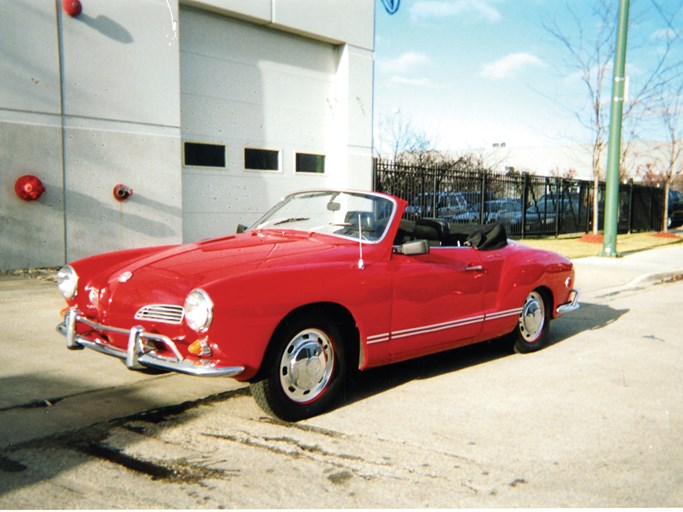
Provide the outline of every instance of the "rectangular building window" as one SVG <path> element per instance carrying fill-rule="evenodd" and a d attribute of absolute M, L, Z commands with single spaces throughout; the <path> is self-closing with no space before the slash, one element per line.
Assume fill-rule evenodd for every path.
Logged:
<path fill-rule="evenodd" d="M 325 155 L 300 153 L 296 153 L 296 173 L 317 173 L 321 174 L 325 172 Z"/>
<path fill-rule="evenodd" d="M 225 145 L 186 142 L 184 144 L 184 166 L 220 167 L 223 168 L 226 166 L 226 149 Z"/>
<path fill-rule="evenodd" d="M 250 148 L 245 148 L 244 153 L 245 168 L 249 170 L 279 171 L 279 151 L 275 150 L 271 150 Z"/>

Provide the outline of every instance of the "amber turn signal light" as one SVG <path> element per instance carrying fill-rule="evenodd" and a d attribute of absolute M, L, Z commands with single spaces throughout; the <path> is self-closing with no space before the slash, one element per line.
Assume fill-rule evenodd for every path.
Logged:
<path fill-rule="evenodd" d="M 202 357 L 208 357 L 212 355 L 211 349 L 207 343 L 205 339 L 198 339 L 188 346 L 188 351 L 190 354 Z"/>

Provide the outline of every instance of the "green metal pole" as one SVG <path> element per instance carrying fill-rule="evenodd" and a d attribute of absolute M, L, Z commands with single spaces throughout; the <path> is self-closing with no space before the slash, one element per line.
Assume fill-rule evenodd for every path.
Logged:
<path fill-rule="evenodd" d="M 617 37 L 614 70 L 614 78 L 610 122 L 606 183 L 606 189 L 603 249 L 600 256 L 613 257 L 619 256 L 616 249 L 619 189 L 619 171 L 621 155 L 621 135 L 623 107 L 625 92 L 625 69 L 629 12 L 629 0 L 621 0 L 620 4 Z"/>

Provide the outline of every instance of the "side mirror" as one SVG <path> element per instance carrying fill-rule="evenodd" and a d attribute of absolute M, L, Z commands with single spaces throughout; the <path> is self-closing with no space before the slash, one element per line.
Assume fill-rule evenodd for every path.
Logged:
<path fill-rule="evenodd" d="M 429 244 L 427 240 L 413 240 L 415 241 L 410 241 L 403 244 L 394 248 L 394 252 L 398 254 L 408 255 L 407 256 L 428 254 L 430 252 L 430 248 Z"/>
<path fill-rule="evenodd" d="M 243 233 L 247 228 L 248 227 L 242 224 L 238 224 L 237 228 L 236 233 Z"/>

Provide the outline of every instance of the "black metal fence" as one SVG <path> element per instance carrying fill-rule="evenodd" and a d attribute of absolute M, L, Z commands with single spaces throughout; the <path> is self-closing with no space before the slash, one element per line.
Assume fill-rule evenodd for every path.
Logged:
<path fill-rule="evenodd" d="M 511 238 L 549 236 L 572 233 L 586 233 L 592 231 L 594 181 L 535 176 L 527 174 L 515 175 L 496 174 L 485 170 L 463 171 L 452 165 L 423 166 L 399 164 L 375 159 L 374 174 L 374 190 L 389 193 L 409 201 L 404 217 L 441 217 L 452 223 L 485 223 L 497 221 L 504 225 Z M 660 188 L 625 183 L 619 187 L 618 232 L 659 231 L 662 227 L 664 192 Z M 598 230 L 603 228 L 605 184 L 600 182 L 598 189 Z"/>

